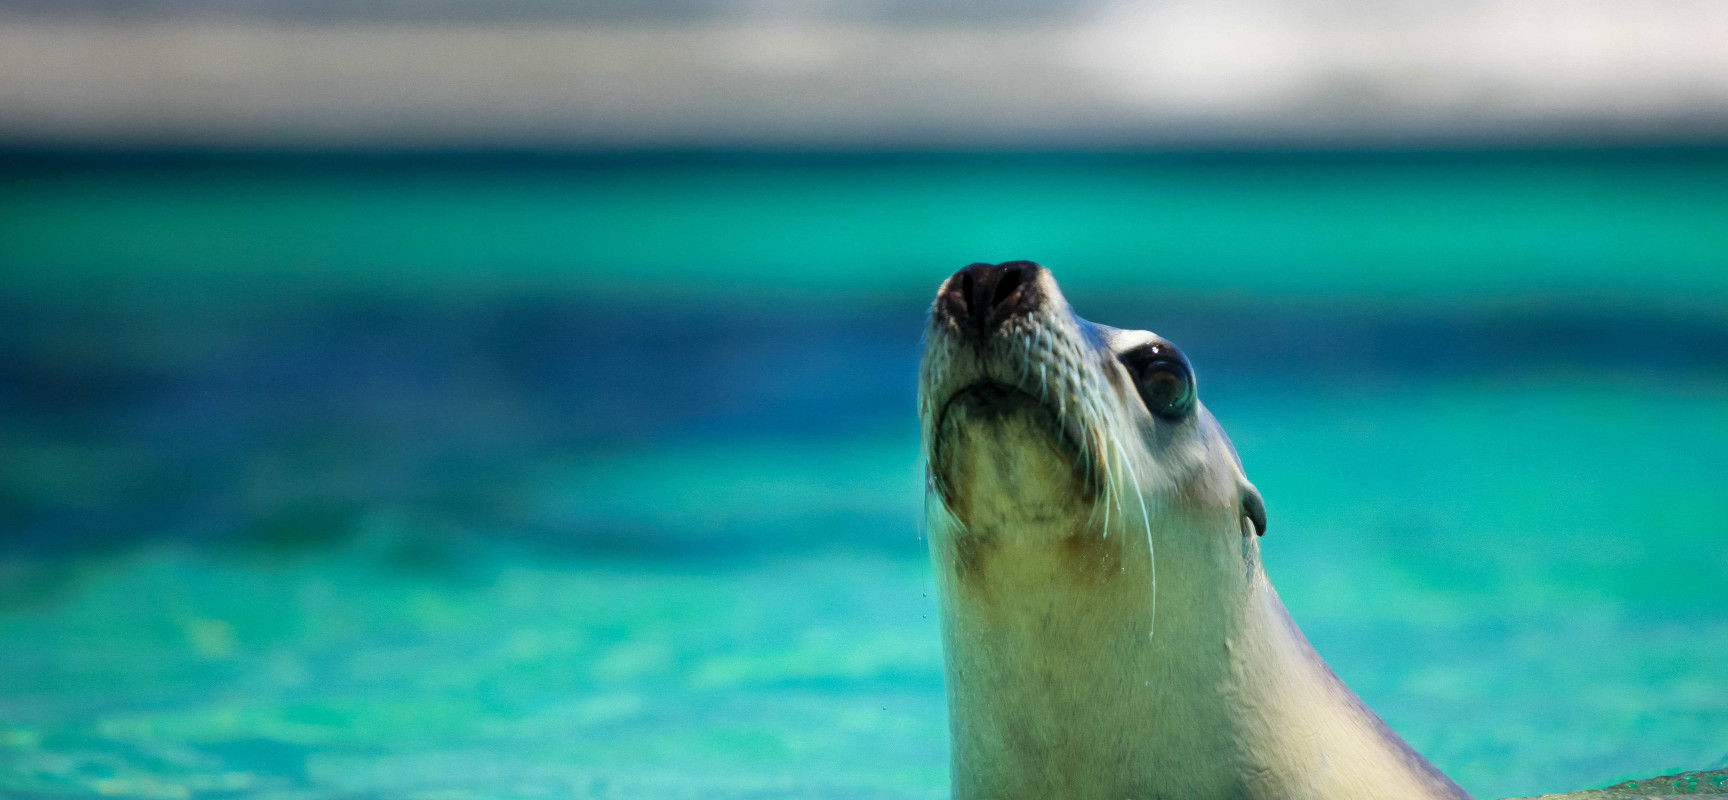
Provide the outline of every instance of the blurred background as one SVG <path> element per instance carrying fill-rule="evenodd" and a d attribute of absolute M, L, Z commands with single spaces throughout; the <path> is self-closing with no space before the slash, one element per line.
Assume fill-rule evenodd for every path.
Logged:
<path fill-rule="evenodd" d="M 923 318 L 937 283 L 964 263 L 1027 258 L 1052 266 L 1082 317 L 1157 331 L 1183 346 L 1270 509 L 1265 563 L 1295 617 L 1336 671 L 1414 745 L 1480 797 L 1537 794 L 1728 762 L 1728 47 L 1728 7 L 1712 0 L 990 2 L 959 0 L 0 0 L 0 794 L 8 798 L 942 798 L 947 792 L 946 726 L 935 603 L 922 539 L 914 393 Z"/>

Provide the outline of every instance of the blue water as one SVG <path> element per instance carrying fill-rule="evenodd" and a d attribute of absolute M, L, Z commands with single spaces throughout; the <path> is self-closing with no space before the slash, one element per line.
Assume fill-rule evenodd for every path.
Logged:
<path fill-rule="evenodd" d="M 936 614 L 922 540 L 913 394 L 924 294 L 953 264 L 894 264 L 916 278 L 798 279 L 776 264 L 690 289 L 536 290 L 552 266 L 434 290 L 405 290 L 401 279 L 294 272 L 294 257 L 365 260 L 389 252 L 390 237 L 365 233 L 319 245 L 335 210 L 297 191 L 205 217 L 187 211 L 186 186 L 256 198 L 290 184 L 388 215 L 400 236 L 440 220 L 466 248 L 443 254 L 443 269 L 488 250 L 480 216 L 384 203 L 425 187 L 490 208 L 567 208 L 538 168 L 484 172 L 323 165 L 365 192 L 279 166 L 114 168 L 82 163 L 8 173 L 46 192 L 29 238 L 0 241 L 0 261 L 15 268 L 65 260 L 71 277 L 9 274 L 0 309 L 0 797 L 187 798 L 930 798 L 946 796 L 946 726 Z M 1318 181 L 1332 229 L 1297 239 L 1297 254 L 1406 252 L 1442 226 L 1410 223 L 1416 244 L 1352 244 L 1338 215 L 1384 192 L 1392 206 L 1446 209 L 1501 190 L 1500 175 L 1579 192 L 1474 240 L 1448 238 L 1453 256 L 1550 241 L 1632 241 L 1677 229 L 1673 271 L 1605 271 L 1546 292 L 1467 292 L 1430 276 L 1320 276 L 1310 289 L 1239 290 L 1242 268 L 1207 286 L 1122 283 L 1089 265 L 1104 246 L 1074 251 L 1074 302 L 1080 314 L 1112 324 L 1153 327 L 1183 345 L 1270 509 L 1265 564 L 1297 621 L 1339 674 L 1417 748 L 1482 798 L 1566 790 L 1719 763 L 1728 752 L 1728 328 L 1707 269 L 1723 256 L 1685 219 L 1722 200 L 1675 165 L 1496 159 L 1448 172 L 1425 162 L 1302 162 L 1257 196 L 1238 171 L 1181 166 L 1179 181 L 1268 200 Z M 829 227 L 853 225 L 840 194 L 903 191 L 868 164 L 853 170 L 735 163 L 729 186 L 764 168 L 755 208 L 784 208 L 803 197 Z M 653 167 L 605 173 L 642 209 L 671 206 L 701 174 Z M 784 222 L 644 248 L 741 268 L 750 242 L 788 223 Z M 184 292 L 202 270 L 245 268 L 211 241 L 256 254 L 261 291 Z M 1615 230 L 1612 213 L 1667 185 L 1682 214 Z M 977 187 L 951 175 L 917 189 L 938 210 Z M 1028 173 L 964 161 L 976 180 L 1022 186 Z M 1277 248 L 1259 239 L 1218 245 L 1242 260 Z M 1496 286 L 1546 286 L 1543 265 Z M 630 249 L 622 240 L 575 248 L 590 255 Z M 151 271 L 128 273 L 126 253 L 155 261 Z M 1626 281 L 1649 289 L 1636 297 L 1602 292 Z M 1115 181 L 1089 162 L 1074 181 Z M 1577 239 L 1542 219 L 1590 228 Z M 550 237 L 536 251 L 574 258 Z M 1634 254 L 1613 244 L 1599 265 Z M 1197 210 L 1218 225 L 1234 211 Z M 77 207 L 105 210 L 76 225 Z"/>

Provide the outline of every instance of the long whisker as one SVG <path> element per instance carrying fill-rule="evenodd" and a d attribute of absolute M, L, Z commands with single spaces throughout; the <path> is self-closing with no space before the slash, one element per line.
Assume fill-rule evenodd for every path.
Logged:
<path fill-rule="evenodd" d="M 1104 473 L 1101 480 L 1103 496 L 1104 512 L 1104 539 L 1109 539 L 1109 506 L 1116 505 L 1116 517 L 1121 518 L 1121 500 L 1116 489 L 1116 481 L 1110 478 L 1113 472 L 1109 466 L 1109 446 L 1116 443 L 1115 435 L 1109 434 L 1109 426 L 1092 397 L 1087 397 L 1085 407 L 1092 417 L 1092 429 L 1097 431 L 1097 460 Z M 1095 467 L 1088 461 L 1087 468 Z"/>
<path fill-rule="evenodd" d="M 1122 451 L 1123 464 L 1137 495 L 1145 529 L 1150 571 L 1151 617 L 1148 634 L 1149 640 L 1155 638 L 1157 594 L 1157 584 L 1155 551 L 1150 523 L 1150 519 L 1145 502 L 1144 491 L 1140 484 L 1126 453 Z M 1122 450 L 1118 442 L 1118 451 Z"/>
<path fill-rule="evenodd" d="M 1103 538 L 1107 539 L 1110 531 L 1110 514 L 1113 501 L 1120 513 L 1120 503 L 1115 500 L 1116 496 L 1115 482 L 1110 478 L 1111 473 L 1106 463 L 1105 467 L 1103 504 L 1105 517 Z M 1101 460 L 1110 458 L 1108 451 L 1104 446 L 1112 442 L 1106 433 L 1100 435 Z"/>
<path fill-rule="evenodd" d="M 1121 490 L 1117 479 L 1108 477 L 1119 474 L 1113 469 L 1108 469 L 1107 484 L 1109 492 L 1106 502 L 1114 505 L 1118 520 L 1125 524 L 1126 520 L 1126 515 L 1121 502 Z M 1120 454 L 1124 461 L 1126 460 L 1125 452 L 1115 434 L 1113 430 L 1105 427 L 1107 444 L 1113 446 L 1115 454 Z M 1114 462 L 1115 456 L 1106 453 L 1107 458 Z"/>

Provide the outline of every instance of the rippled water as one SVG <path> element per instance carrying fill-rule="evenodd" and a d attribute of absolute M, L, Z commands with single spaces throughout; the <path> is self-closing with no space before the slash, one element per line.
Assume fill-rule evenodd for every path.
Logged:
<path fill-rule="evenodd" d="M 945 796 L 947 751 L 939 643 L 919 520 L 913 389 L 924 291 L 885 279 L 849 296 L 828 278 L 788 295 L 688 292 L 419 294 L 331 277 L 266 296 L 128 298 L 33 277 L 7 284 L 0 337 L 0 797 L 321 798 L 904 798 Z M 1728 746 L 1728 325 L 1684 269 L 1679 302 L 1606 298 L 1447 301 L 1290 291 L 1250 294 L 1139 284 L 1108 294 L 1083 288 L 1104 279 L 1077 255 L 1076 310 L 1103 323 L 1156 326 L 1195 358 L 1204 399 L 1229 430 L 1270 509 L 1265 561 L 1292 613 L 1334 669 L 1415 746 L 1482 798 L 1563 790 L 1720 762 Z M 13 267 L 61 253 L 86 276 L 148 231 L 75 226 L 50 202 L 34 212 L 93 239 L 38 237 L 0 252 Z M 803 195 L 833 205 L 832 172 L 805 172 L 802 184 L 772 169 L 765 204 Z M 150 209 L 39 170 L 32 179 L 70 198 L 85 190 L 147 219 Z M 611 179 L 648 198 L 670 178 L 652 170 Z M 229 176 L 242 197 L 289 175 Z M 211 223 L 270 261 L 269 239 Z M 325 254 L 365 255 L 388 241 L 359 238 Z M 279 197 L 303 221 L 334 212 Z M 976 184 L 922 187 L 953 202 Z M 1616 207 L 1599 186 L 1575 208 Z M 1353 247 L 1312 234 L 1302 252 Z M 213 250 L 170 237 L 208 267 Z M 738 230 L 717 263 L 739 264 Z M 1710 266 L 1708 248 L 1668 255 Z M 1626 181 L 1625 164 L 1584 177 Z M 914 271 L 932 285 L 953 263 Z M 316 237 L 284 233 L 293 253 Z M 497 201 L 533 205 L 527 189 Z M 1500 230 L 1542 230 L 1525 217 Z"/>

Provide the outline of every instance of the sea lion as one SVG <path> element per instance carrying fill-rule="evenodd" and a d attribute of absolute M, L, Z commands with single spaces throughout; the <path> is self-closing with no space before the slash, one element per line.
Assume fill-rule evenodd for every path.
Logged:
<path fill-rule="evenodd" d="M 1268 528 L 1265 507 L 1226 434 L 1198 399 L 1194 372 L 1179 349 L 1156 334 L 1095 325 L 1073 314 L 1048 270 L 1029 261 L 969 265 L 942 283 L 930 316 L 918 390 L 924 449 L 928 541 L 936 569 L 951 725 L 953 797 L 957 800 L 1124 800 L 1242 798 L 1261 800 L 1455 800 L 1469 795 L 1386 726 L 1326 665 L 1293 622 L 1261 568 L 1258 540 Z M 1728 798 L 1728 770 L 1670 775 L 1540 800 L 1601 800 L 1675 794 Z"/>
<path fill-rule="evenodd" d="M 1216 798 L 1410 800 L 1469 798 L 1466 792 L 1404 742 L 1337 678 L 1293 623 L 1261 567 L 1258 539 L 1267 529 L 1265 508 L 1226 434 L 1198 399 L 1193 371 L 1179 348 L 1151 332 L 1121 330 L 1084 321 L 1072 312 L 1048 270 L 1029 261 L 970 265 L 943 282 L 931 314 L 919 380 L 929 545 L 936 568 L 951 724 L 953 796 L 958 800 Z"/>

